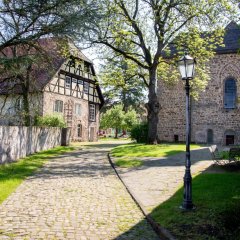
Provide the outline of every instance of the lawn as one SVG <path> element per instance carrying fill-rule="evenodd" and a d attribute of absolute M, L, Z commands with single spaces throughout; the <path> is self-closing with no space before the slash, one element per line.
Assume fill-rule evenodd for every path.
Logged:
<path fill-rule="evenodd" d="M 26 177 L 32 175 L 38 168 L 42 167 L 44 163 L 48 161 L 50 157 L 53 157 L 61 154 L 65 152 L 74 150 L 74 148 L 72 147 L 62 147 L 60 146 L 53 149 L 40 152 L 29 156 L 12 163 L 3 165 L 0 166 L 0 203 L 1 203 L 19 186 Z"/>
<path fill-rule="evenodd" d="M 212 239 L 210 240 L 219 239 L 229 239 L 235 240 L 240 239 L 240 173 L 216 173 L 214 174 L 207 173 L 196 176 L 193 180 L 193 202 L 196 206 L 196 210 L 187 212 L 182 211 L 179 207 L 183 200 L 183 189 L 181 189 L 174 194 L 169 200 L 160 205 L 152 211 L 151 216 L 162 226 L 168 229 L 178 239 L 188 239 L 195 240 Z"/>
<path fill-rule="evenodd" d="M 156 145 L 136 144 L 126 144 L 128 145 L 119 146 L 114 148 L 111 152 L 112 156 L 117 157 L 165 157 L 177 154 L 185 151 L 186 147 L 185 148 L 185 144 L 160 144 Z M 196 149 L 202 146 L 195 144 L 191 144 L 191 149 Z"/>

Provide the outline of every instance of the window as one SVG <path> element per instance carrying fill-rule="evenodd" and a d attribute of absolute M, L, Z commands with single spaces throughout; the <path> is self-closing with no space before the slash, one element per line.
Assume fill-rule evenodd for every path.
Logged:
<path fill-rule="evenodd" d="M 89 107 L 89 120 L 91 121 L 95 121 L 95 116 L 96 112 L 95 109 L 95 105 L 94 104 L 90 104 Z"/>
<path fill-rule="evenodd" d="M 83 81 L 82 80 L 78 80 L 78 84 L 83 85 Z"/>
<path fill-rule="evenodd" d="M 85 93 L 87 94 L 89 89 L 89 83 L 88 82 L 84 82 L 84 88 L 83 86 L 84 92 Z"/>
<path fill-rule="evenodd" d="M 56 100 L 54 106 L 54 111 L 57 112 L 63 112 L 63 101 L 60 100 Z"/>
<path fill-rule="evenodd" d="M 20 98 L 19 97 L 16 101 L 15 108 L 17 111 L 21 111 L 23 108 L 23 100 Z"/>
<path fill-rule="evenodd" d="M 225 81 L 224 98 L 224 108 L 231 109 L 235 108 L 236 106 L 236 94 L 237 90 L 236 85 L 236 81 L 234 79 L 230 78 Z"/>
<path fill-rule="evenodd" d="M 67 76 L 66 77 L 65 82 L 65 86 L 66 88 L 70 88 L 71 84 L 71 78 Z"/>
<path fill-rule="evenodd" d="M 75 107 L 75 114 L 80 116 L 81 114 L 81 105 L 80 104 L 76 104 Z"/>
<path fill-rule="evenodd" d="M 79 124 L 77 126 L 77 135 L 78 137 L 82 137 L 82 126 L 83 125 Z"/>
<path fill-rule="evenodd" d="M 75 83 L 77 83 L 77 79 L 73 78 L 72 77 L 72 82 Z"/>

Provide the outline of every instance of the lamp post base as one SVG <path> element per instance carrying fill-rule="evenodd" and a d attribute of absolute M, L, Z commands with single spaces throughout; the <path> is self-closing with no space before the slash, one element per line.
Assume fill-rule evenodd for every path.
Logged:
<path fill-rule="evenodd" d="M 196 206 L 191 203 L 186 203 L 184 202 L 179 208 L 184 211 L 191 211 L 196 210 Z"/>

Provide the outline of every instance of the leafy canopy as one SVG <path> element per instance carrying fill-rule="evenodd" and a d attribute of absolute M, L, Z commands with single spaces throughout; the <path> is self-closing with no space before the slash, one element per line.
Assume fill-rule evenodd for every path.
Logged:
<path fill-rule="evenodd" d="M 102 115 L 100 124 L 101 128 L 108 128 L 123 129 L 130 130 L 133 125 L 137 123 L 137 115 L 135 111 L 130 109 L 126 114 L 123 110 L 123 106 L 121 105 L 117 105 L 108 110 Z"/>

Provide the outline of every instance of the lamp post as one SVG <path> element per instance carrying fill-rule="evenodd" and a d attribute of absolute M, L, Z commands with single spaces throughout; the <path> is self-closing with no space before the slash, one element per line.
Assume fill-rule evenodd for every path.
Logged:
<path fill-rule="evenodd" d="M 196 60 L 190 56 L 185 54 L 178 62 L 178 65 L 182 80 L 185 80 L 186 98 L 186 156 L 185 165 L 184 186 L 184 196 L 183 203 L 181 207 L 182 209 L 186 210 L 190 210 L 194 208 L 194 206 L 192 202 L 192 187 L 191 166 L 190 154 L 191 130 L 191 119 L 190 98 L 190 87 L 189 80 L 192 80 L 194 75 L 195 66 Z"/>

